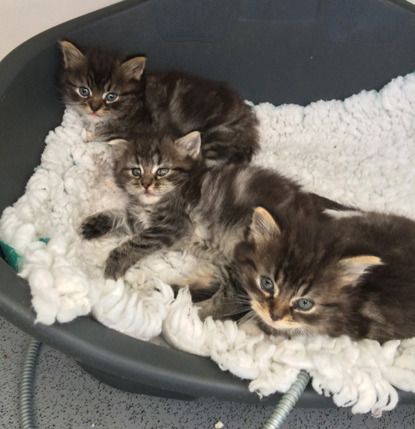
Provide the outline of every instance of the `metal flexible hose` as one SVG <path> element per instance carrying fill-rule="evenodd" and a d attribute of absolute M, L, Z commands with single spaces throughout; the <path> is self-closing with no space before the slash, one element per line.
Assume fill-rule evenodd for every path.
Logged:
<path fill-rule="evenodd" d="M 297 379 L 292 385 L 289 390 L 285 393 L 277 404 L 272 413 L 268 419 L 263 426 L 262 429 L 280 429 L 283 423 L 294 407 L 302 395 L 304 391 L 308 384 L 310 377 L 308 373 L 304 371 L 300 371 L 297 377 Z"/>
<path fill-rule="evenodd" d="M 19 417 L 21 429 L 34 429 L 33 418 L 33 383 L 36 364 L 39 350 L 41 343 L 33 338 L 29 344 L 23 365 L 21 380 L 19 391 Z"/>
<path fill-rule="evenodd" d="M 35 429 L 33 421 L 33 385 L 35 369 L 38 355 L 41 344 L 38 340 L 32 339 L 29 344 L 26 354 L 23 366 L 21 381 L 19 392 L 19 416 L 21 429 Z M 303 393 L 310 379 L 309 373 L 301 370 L 297 377 L 297 379 L 283 396 L 278 403 L 270 416 L 261 429 L 280 429 L 283 423 L 298 401 Z"/>

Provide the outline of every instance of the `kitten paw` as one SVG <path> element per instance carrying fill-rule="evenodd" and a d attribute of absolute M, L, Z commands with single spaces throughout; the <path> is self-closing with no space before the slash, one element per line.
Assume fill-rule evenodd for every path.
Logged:
<path fill-rule="evenodd" d="M 122 277 L 130 267 L 129 262 L 125 259 L 127 259 L 124 254 L 120 249 L 116 248 L 110 254 L 106 262 L 104 274 L 105 278 L 112 279 L 116 280 Z"/>
<path fill-rule="evenodd" d="M 112 218 L 108 215 L 103 213 L 99 213 L 99 214 L 91 216 L 85 219 L 81 226 L 80 231 L 81 236 L 86 239 L 91 239 L 100 237 L 111 231 L 113 226 L 113 222 Z"/>
<path fill-rule="evenodd" d="M 95 137 L 93 132 L 89 130 L 87 130 L 86 133 L 86 142 L 90 142 L 94 141 L 94 139 Z"/>

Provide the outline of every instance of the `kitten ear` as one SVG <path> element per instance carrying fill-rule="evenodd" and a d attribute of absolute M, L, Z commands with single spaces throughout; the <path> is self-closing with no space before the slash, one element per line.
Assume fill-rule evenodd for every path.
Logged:
<path fill-rule="evenodd" d="M 127 78 L 127 79 L 131 79 L 140 80 L 143 73 L 145 67 L 146 59 L 146 58 L 141 56 L 139 57 L 135 57 L 123 63 L 121 66 L 123 72 Z"/>
<path fill-rule="evenodd" d="M 63 55 L 63 57 L 65 68 L 71 68 L 76 66 L 80 64 L 84 61 L 84 56 L 81 51 L 77 48 L 71 43 L 67 41 L 61 41 L 60 43 Z"/>
<path fill-rule="evenodd" d="M 201 144 L 201 137 L 200 132 L 194 131 L 178 139 L 174 142 L 179 148 L 192 158 L 195 159 L 200 154 Z"/>
<path fill-rule="evenodd" d="M 118 138 L 119 139 L 115 139 L 108 141 L 108 144 L 113 147 L 113 150 L 116 156 L 121 156 L 127 150 L 128 142 L 128 141 L 124 139 Z"/>
<path fill-rule="evenodd" d="M 350 257 L 344 258 L 340 260 L 339 265 L 343 272 L 342 280 L 344 284 L 351 285 L 349 284 L 356 285 L 358 282 L 359 278 L 369 270 L 374 267 L 383 264 L 382 260 L 378 257 L 371 255 L 360 255 L 362 256 Z"/>
<path fill-rule="evenodd" d="M 262 241 L 271 238 L 277 238 L 281 234 L 281 230 L 270 213 L 262 207 L 256 207 L 254 211 L 250 227 L 250 234 L 255 242 Z"/>

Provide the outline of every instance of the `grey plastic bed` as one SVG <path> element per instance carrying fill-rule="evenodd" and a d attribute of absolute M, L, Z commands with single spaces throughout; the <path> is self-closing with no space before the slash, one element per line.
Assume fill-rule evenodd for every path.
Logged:
<path fill-rule="evenodd" d="M 0 64 L 0 163 L 1 187 L 0 212 L 13 203 L 24 191 L 25 184 L 39 162 L 47 132 L 60 124 L 64 107 L 56 90 L 55 77 L 60 56 L 56 40 L 63 39 L 84 44 L 98 44 L 108 48 L 121 48 L 130 54 L 147 54 L 149 69 L 172 68 L 182 69 L 211 78 L 228 82 L 254 103 L 267 101 L 274 104 L 293 103 L 304 105 L 319 99 L 342 99 L 363 89 L 379 89 L 393 78 L 413 71 L 415 67 L 415 8 L 407 2 L 377 0 L 127 0 L 46 31 L 31 39 L 9 54 Z M 136 340 L 106 328 L 90 318 L 82 317 L 70 323 L 50 326 L 35 324 L 28 284 L 17 276 L 4 260 L 0 258 L 0 314 L 25 332 L 73 357 L 92 374 L 106 383 L 128 391 L 185 399 L 207 396 L 236 401 L 257 402 L 259 397 L 247 390 L 247 383 L 223 372 L 210 360 Z M 300 406 L 319 407 L 332 406 L 332 401 L 307 389 L 300 402 Z M 413 395 L 401 393 L 401 402 L 413 401 Z M 272 403 L 279 399 L 279 395 L 274 395 L 266 400 Z"/>

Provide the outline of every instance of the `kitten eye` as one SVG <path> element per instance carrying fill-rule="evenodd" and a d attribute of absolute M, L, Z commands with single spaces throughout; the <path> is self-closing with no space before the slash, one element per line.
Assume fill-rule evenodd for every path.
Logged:
<path fill-rule="evenodd" d="M 158 177 L 161 177 L 166 175 L 169 171 L 169 169 L 167 168 L 159 168 L 156 173 Z"/>
<path fill-rule="evenodd" d="M 314 307 L 314 302 L 310 300 L 302 298 L 298 300 L 293 303 L 294 308 L 296 308 L 303 311 L 307 311 Z"/>
<path fill-rule="evenodd" d="M 263 276 L 261 276 L 260 280 L 260 284 L 262 288 L 263 289 L 267 292 L 268 292 L 272 293 L 274 290 L 274 284 L 272 280 L 267 277 Z"/>
<path fill-rule="evenodd" d="M 105 96 L 105 101 L 110 102 L 110 103 L 115 101 L 118 97 L 118 95 L 114 93 L 107 93 Z"/>
<path fill-rule="evenodd" d="M 142 173 L 141 170 L 141 168 L 133 168 L 131 171 L 132 175 L 136 177 L 140 177 Z"/>
<path fill-rule="evenodd" d="M 79 89 L 78 87 L 78 92 L 81 97 L 88 97 L 90 94 L 90 90 L 88 88 L 84 87 L 80 87 Z"/>

